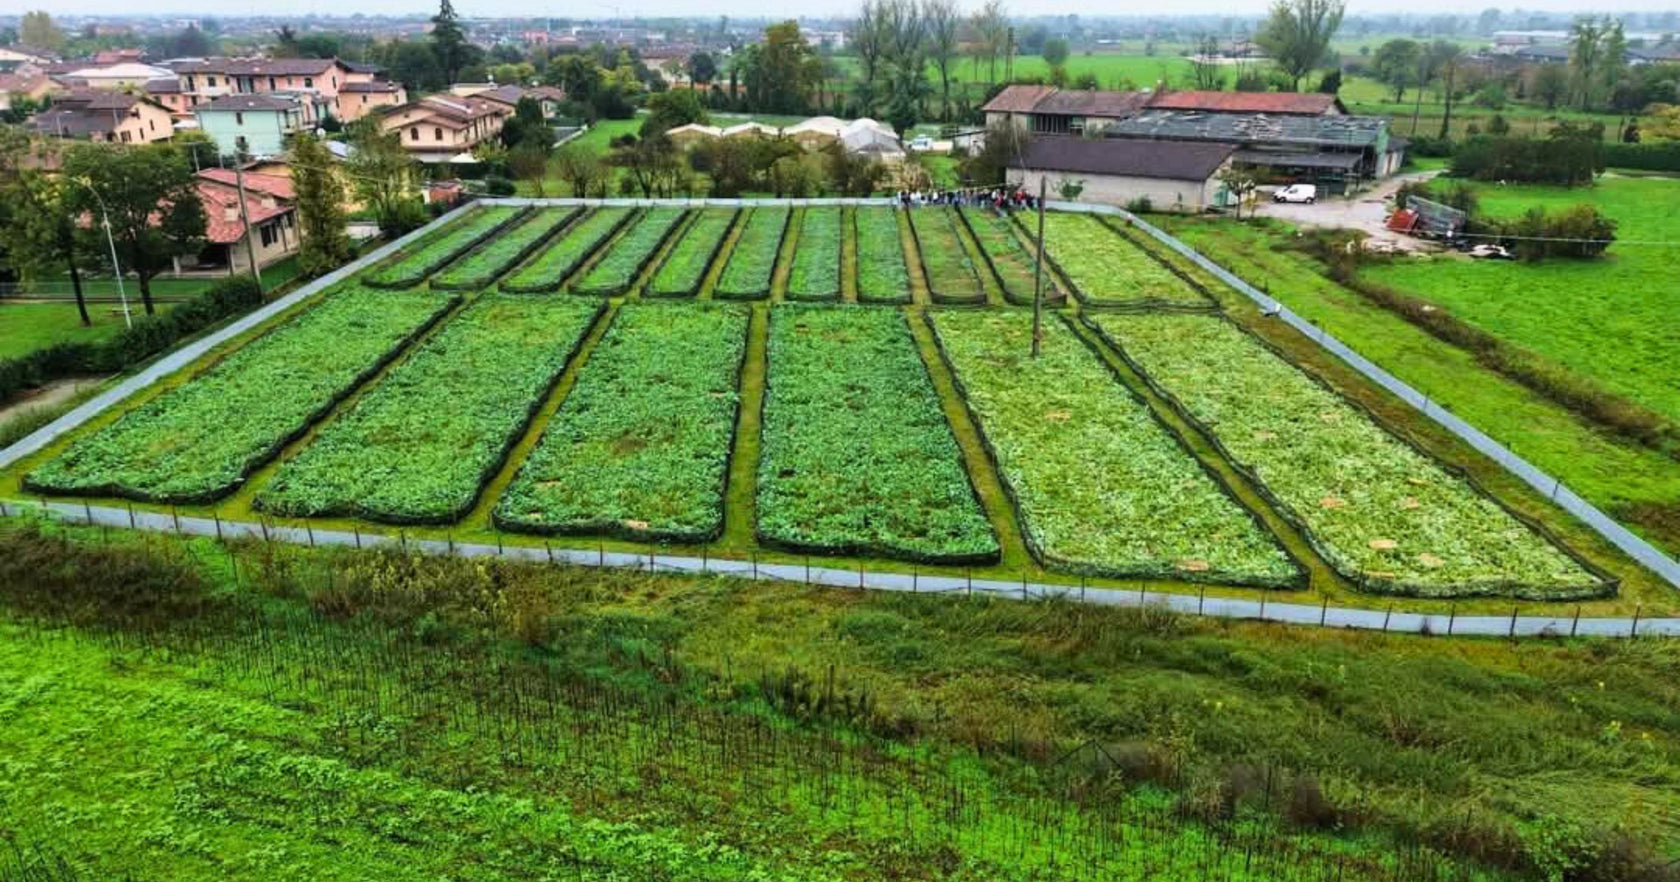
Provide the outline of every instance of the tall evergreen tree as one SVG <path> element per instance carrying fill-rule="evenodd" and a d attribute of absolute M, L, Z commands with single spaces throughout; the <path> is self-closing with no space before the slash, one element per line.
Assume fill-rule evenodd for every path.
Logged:
<path fill-rule="evenodd" d="M 469 64 L 472 49 L 467 42 L 465 32 L 453 7 L 451 0 L 440 0 L 439 12 L 430 20 L 433 26 L 430 36 L 434 53 L 448 83 L 455 83 L 461 69 Z"/>

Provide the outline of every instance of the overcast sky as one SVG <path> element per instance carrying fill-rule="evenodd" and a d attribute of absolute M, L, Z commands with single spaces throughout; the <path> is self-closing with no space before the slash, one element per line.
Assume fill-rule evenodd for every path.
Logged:
<path fill-rule="evenodd" d="M 858 0 L 805 0 L 796 4 L 766 0 L 586 0 L 561 5 L 550 0 L 456 0 L 456 8 L 463 16 L 518 16 L 565 15 L 574 17 L 731 15 L 737 17 L 845 14 L 858 7 Z M 260 5 L 223 5 L 201 0 L 158 0 L 142 5 L 145 13 L 188 16 L 259 12 L 270 15 L 320 15 L 422 13 L 436 9 L 433 0 L 281 0 L 266 0 Z M 1005 0 L 1010 13 L 1025 15 L 1078 13 L 1082 15 L 1259 14 L 1267 8 L 1269 0 L 1176 0 L 1167 4 L 1129 0 Z M 132 0 L 0 0 L 0 13 L 17 14 L 31 8 L 45 8 L 56 14 L 132 14 L 139 11 Z M 1660 11 L 1680 8 L 1680 0 L 1527 0 L 1520 8 L 1537 11 Z M 1353 0 L 1348 9 L 1354 14 L 1476 12 L 1488 4 L 1455 2 L 1451 0 Z M 984 0 L 959 0 L 959 6 L 977 8 Z"/>

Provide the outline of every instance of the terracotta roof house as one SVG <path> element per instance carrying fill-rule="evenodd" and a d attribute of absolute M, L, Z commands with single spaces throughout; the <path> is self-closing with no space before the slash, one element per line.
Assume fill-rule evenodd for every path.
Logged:
<path fill-rule="evenodd" d="M 245 198 L 242 214 L 235 172 L 224 169 L 209 169 L 199 172 L 196 188 L 206 216 L 206 247 L 200 254 L 197 268 L 238 274 L 249 272 L 253 247 L 259 266 L 266 266 L 297 252 L 301 231 L 296 218 L 295 193 L 289 178 L 273 175 L 246 173 L 244 177 Z"/>
<path fill-rule="evenodd" d="M 383 80 L 376 66 L 350 63 L 335 59 L 216 58 L 184 59 L 168 62 L 190 109 L 225 95 L 276 93 L 307 94 L 317 96 L 325 111 L 345 121 L 351 121 L 377 109 L 403 104 L 408 99 L 402 86 Z M 346 91 L 355 96 L 347 100 L 340 100 Z"/>
<path fill-rule="evenodd" d="M 1137 141 L 1109 138 L 1035 137 L 1024 154 L 1011 163 L 1011 177 L 1031 192 L 1038 192 L 1042 180 L 1051 194 L 1057 193 L 1060 182 L 1073 181 L 1083 185 L 1080 200 L 1123 205 L 1146 199 L 1155 209 L 1197 212 L 1225 204 L 1228 194 L 1219 174 L 1230 165 L 1237 149 L 1233 144 L 1203 143 L 1188 144 L 1163 141 Z"/>
<path fill-rule="evenodd" d="M 407 100 L 406 90 L 401 84 L 383 80 L 350 81 L 341 87 L 334 106 L 334 114 L 340 121 L 349 122 L 359 119 L 371 112 L 404 104 Z"/>
<path fill-rule="evenodd" d="M 509 106 L 476 97 L 463 98 L 447 95 L 433 95 L 392 109 L 382 119 L 383 130 L 399 132 L 403 147 L 422 162 L 452 162 L 469 153 L 478 144 L 499 134 L 505 121 L 513 112 Z"/>
<path fill-rule="evenodd" d="M 273 156 L 284 151 L 290 136 L 315 124 L 321 116 L 313 96 L 281 93 L 225 95 L 197 107 L 195 113 L 200 129 L 217 144 L 219 151 L 225 155 L 238 153 L 253 157 Z"/>
<path fill-rule="evenodd" d="M 133 62 L 123 62 L 111 65 L 80 67 L 58 76 L 61 81 L 89 88 L 112 90 L 134 88 L 142 88 L 150 80 L 169 76 L 171 72 L 164 68 Z"/>
<path fill-rule="evenodd" d="M 37 72 L 29 73 L 0 73 L 0 111 L 10 110 L 15 99 L 26 99 L 32 102 L 40 102 L 55 91 L 55 84 L 44 74 Z"/>
<path fill-rule="evenodd" d="M 26 124 L 30 130 L 46 135 L 79 140 L 91 140 L 121 143 L 149 143 L 167 140 L 173 135 L 173 119 L 165 108 L 140 97 L 120 92 L 93 90 L 78 90 L 56 99 L 51 107 L 29 118 Z"/>

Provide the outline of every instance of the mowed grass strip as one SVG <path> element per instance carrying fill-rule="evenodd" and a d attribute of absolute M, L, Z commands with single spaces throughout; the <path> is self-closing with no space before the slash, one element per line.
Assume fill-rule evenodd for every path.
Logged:
<path fill-rule="evenodd" d="M 456 296 L 429 292 L 394 292 L 352 287 L 334 292 L 302 314 L 240 348 L 192 380 L 136 408 L 108 426 L 76 442 L 27 476 L 26 487 L 47 492 L 121 496 L 138 500 L 173 503 L 209 502 L 231 493 L 253 471 L 321 417 L 456 302 Z"/>
<path fill-rule="evenodd" d="M 724 486 L 739 402 L 738 375 L 745 350 L 749 308 L 733 304 L 672 304 L 643 302 L 625 305 L 578 374 L 577 383 L 495 509 L 494 522 L 507 530 L 541 533 L 598 533 L 641 540 L 702 541 L 715 537 L 722 529 Z"/>
<path fill-rule="evenodd" d="M 854 210 L 857 256 L 857 297 L 860 302 L 884 304 L 910 303 L 911 297 L 910 279 L 895 208 L 860 207 Z"/>
<path fill-rule="evenodd" d="M 537 293 L 556 290 L 590 255 L 632 216 L 634 210 L 627 208 L 602 208 L 594 211 L 576 223 L 557 239 L 551 242 L 503 281 L 500 286 L 503 291 L 522 293 Z"/>
<path fill-rule="evenodd" d="M 882 556 L 941 563 L 983 563 L 997 560 L 999 543 L 975 495 L 937 395 L 901 311 L 832 306 L 779 306 L 771 311 L 768 384 L 758 482 L 758 534 L 766 543 L 807 551 Z"/>
<path fill-rule="evenodd" d="M 456 262 L 432 280 L 432 287 L 456 290 L 476 290 L 486 288 L 500 275 L 521 261 L 550 236 L 577 217 L 583 209 L 575 208 L 537 210 L 510 228 L 497 233 L 471 253 Z"/>
<path fill-rule="evenodd" d="M 841 294 L 841 271 L 843 240 L 843 209 L 831 206 L 806 208 L 800 225 L 796 251 L 787 286 L 787 299 L 801 301 L 837 301 Z"/>
<path fill-rule="evenodd" d="M 954 208 L 934 206 L 911 211 L 909 215 L 919 248 L 921 262 L 927 277 L 931 296 L 934 302 L 968 304 L 983 303 L 986 297 L 977 270 L 964 247 L 957 226 L 960 222 Z"/>
<path fill-rule="evenodd" d="M 1031 316 L 1020 311 L 944 311 L 930 315 L 940 344 L 1018 510 L 1029 546 L 1047 566 L 1072 572 L 1119 577 L 1166 577 L 1271 586 L 1300 584 L 1305 575 L 1255 519 L 1238 506 L 1074 333 L 1058 321 L 1046 321 L 1040 357 L 1030 356 Z"/>
<path fill-rule="evenodd" d="M 595 264 L 580 282 L 573 286 L 573 292 L 591 295 L 614 295 L 626 292 L 638 275 L 647 265 L 671 233 L 684 218 L 687 210 L 680 208 L 653 208 L 644 213 L 625 234 L 614 243 L 599 262 Z"/>
<path fill-rule="evenodd" d="M 653 296 L 680 297 L 694 296 L 722 245 L 737 215 L 737 210 L 732 208 L 712 208 L 701 211 L 693 223 L 686 229 L 648 283 L 646 293 Z"/>
<path fill-rule="evenodd" d="M 1003 287 L 1006 300 L 1019 305 L 1031 305 L 1035 295 L 1035 258 L 1022 242 L 1008 217 L 1000 215 L 987 208 L 963 206 L 958 209 Z M 1062 295 L 1054 282 L 1054 275 L 1047 266 L 1042 275 L 1042 285 L 1046 300 L 1058 298 Z"/>
<path fill-rule="evenodd" d="M 1380 426 L 1371 417 L 1231 323 L 1213 316 L 1154 314 L 1102 314 L 1090 319 L 1157 387 L 1210 432 L 1234 462 L 1251 473 L 1307 532 L 1310 540 L 1335 568 L 1373 590 L 1429 596 L 1506 595 L 1549 600 L 1603 593 L 1603 581 L 1463 479 Z"/>
<path fill-rule="evenodd" d="M 453 523 L 466 513 L 576 349 L 605 303 L 577 298 L 532 298 L 492 293 L 473 303 L 327 428 L 296 458 L 284 464 L 255 500 L 260 509 L 288 516 L 358 516 L 391 524 Z"/>
<path fill-rule="evenodd" d="M 790 208 L 779 207 L 751 209 L 715 288 L 714 296 L 726 299 L 761 299 L 769 295 L 774 271 L 790 216 Z"/>
<path fill-rule="evenodd" d="M 1045 213 L 1045 248 L 1047 255 L 1067 276 L 1077 296 L 1092 306 L 1162 306 L 1212 308 L 1212 302 L 1143 251 L 1109 228 L 1097 217 L 1053 211 Z"/>
<path fill-rule="evenodd" d="M 479 243 L 527 209 L 516 206 L 492 206 L 476 210 L 437 231 L 435 235 L 422 241 L 414 249 L 365 275 L 362 280 L 368 285 L 385 288 L 403 288 L 415 286 Z"/>

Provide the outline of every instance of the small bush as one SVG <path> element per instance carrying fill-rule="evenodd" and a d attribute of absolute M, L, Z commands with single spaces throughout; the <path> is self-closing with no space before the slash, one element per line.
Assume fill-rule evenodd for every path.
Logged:
<path fill-rule="evenodd" d="M 1327 829 L 1336 826 L 1340 819 L 1340 813 L 1324 794 L 1317 778 L 1311 774 L 1303 773 L 1294 776 L 1286 808 L 1286 815 L 1293 824 L 1304 829 Z"/>

